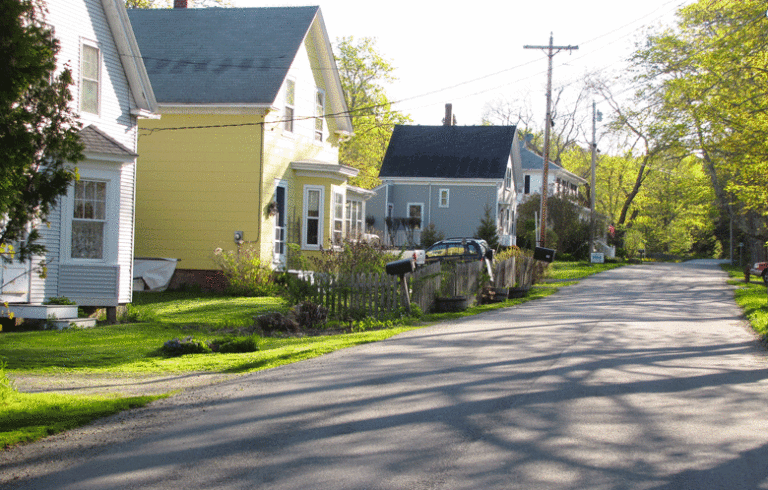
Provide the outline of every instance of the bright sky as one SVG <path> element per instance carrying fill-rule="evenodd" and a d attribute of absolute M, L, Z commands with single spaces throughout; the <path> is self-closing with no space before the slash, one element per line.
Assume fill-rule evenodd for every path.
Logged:
<path fill-rule="evenodd" d="M 645 0 L 637 2 L 622 0 L 475 0 L 471 2 L 420 0 L 393 0 L 374 2 L 358 0 L 231 0 L 234 7 L 320 5 L 331 41 L 347 36 L 376 38 L 378 52 L 393 64 L 398 81 L 386 88 L 391 101 L 403 101 L 394 108 L 412 116 L 414 124 L 439 125 L 444 115 L 446 103 L 451 103 L 459 125 L 480 124 L 483 105 L 497 98 L 526 99 L 536 112 L 545 113 L 547 57 L 545 50 L 523 49 L 524 45 L 548 45 L 551 32 L 554 46 L 579 46 L 577 52 L 562 51 L 553 58 L 553 87 L 578 80 L 589 72 L 619 69 L 647 27 L 673 23 L 675 10 L 693 0 Z"/>

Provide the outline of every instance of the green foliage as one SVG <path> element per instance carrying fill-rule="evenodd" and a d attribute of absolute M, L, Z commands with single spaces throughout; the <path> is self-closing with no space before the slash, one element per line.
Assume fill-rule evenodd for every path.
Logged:
<path fill-rule="evenodd" d="M 287 304 L 291 306 L 300 303 L 308 298 L 313 297 L 317 294 L 317 286 L 309 282 L 287 273 L 285 273 L 280 275 L 277 281 L 283 288 L 281 294 Z"/>
<path fill-rule="evenodd" d="M 298 334 L 300 331 L 297 321 L 291 316 L 285 315 L 279 312 L 269 312 L 255 318 L 256 324 L 265 336 L 270 336 L 276 333 L 283 334 Z"/>
<path fill-rule="evenodd" d="M 254 246 L 239 246 L 237 251 L 224 251 L 217 249 L 214 254 L 214 262 L 228 280 L 227 292 L 234 296 L 254 296 L 259 297 L 276 295 L 279 291 L 279 286 L 273 282 L 272 269 L 261 264 L 258 251 Z"/>
<path fill-rule="evenodd" d="M 321 250 L 320 255 L 311 257 L 309 261 L 313 270 L 333 274 L 381 273 L 385 271 L 387 263 L 396 259 L 382 244 L 370 243 L 354 240 L 344 239 L 340 247 L 329 249 Z"/>
<path fill-rule="evenodd" d="M 484 207 L 484 214 L 479 226 L 475 233 L 476 238 L 484 239 L 492 250 L 496 250 L 498 247 L 498 236 L 496 222 L 495 218 L 492 215 L 492 209 L 487 203 Z"/>
<path fill-rule="evenodd" d="M 768 186 L 768 140 L 764 137 L 768 129 L 768 103 L 764 88 L 768 82 L 768 39 L 765 35 L 765 3 L 757 0 L 719 1 L 698 0 L 679 10 L 677 26 L 649 35 L 647 41 L 634 55 L 636 81 L 646 87 L 644 94 L 653 99 L 654 116 L 667 125 L 684 127 L 684 137 L 680 139 L 702 164 L 719 204 L 720 221 L 734 221 L 747 234 L 765 236 L 766 216 L 768 209 L 765 191 Z M 728 240 L 729 226 L 720 226 L 720 239 Z M 680 239 L 676 236 L 668 248 L 679 248 Z M 742 220 L 738 215 L 746 211 L 753 213 L 752 217 Z M 665 240 L 656 239 L 663 247 Z"/>
<path fill-rule="evenodd" d="M 421 247 L 425 249 L 437 242 L 444 239 L 446 237 L 442 231 L 438 231 L 433 223 L 429 223 L 422 231 L 421 236 Z"/>
<path fill-rule="evenodd" d="M 189 354 L 211 353 L 212 351 L 210 347 L 205 342 L 193 339 L 190 335 L 187 337 L 182 339 L 176 338 L 166 341 L 163 345 L 161 349 L 163 353 L 168 356 L 179 356 Z"/>
<path fill-rule="evenodd" d="M 555 249 L 560 253 L 570 254 L 576 257 L 584 258 L 588 255 L 587 248 L 587 243 L 589 236 L 589 223 L 580 219 L 578 206 L 566 197 L 550 196 L 547 200 L 548 212 L 546 242 L 546 247 Z M 522 223 L 523 232 L 518 241 L 520 245 L 526 248 L 533 249 L 536 237 L 534 215 L 540 210 L 540 199 L 538 194 L 533 194 L 518 207 L 518 223 Z"/>
<path fill-rule="evenodd" d="M 328 309 L 324 306 L 313 303 L 310 301 L 305 301 L 295 306 L 293 310 L 293 314 L 299 326 L 311 329 L 322 327 L 327 321 L 328 317 Z"/>
<path fill-rule="evenodd" d="M 245 353 L 259 351 L 259 341 L 257 336 L 250 336 L 242 338 L 232 337 L 227 337 L 223 339 L 215 340 L 211 341 L 209 344 L 213 352 L 226 353 Z"/>
<path fill-rule="evenodd" d="M 3 405 L 9 403 L 11 399 L 16 395 L 16 390 L 14 382 L 8 378 L 5 371 L 6 365 L 5 361 L 0 361 L 0 405 Z"/>
<path fill-rule="evenodd" d="M 28 232 L 28 226 L 39 220 L 44 221 L 59 197 L 66 193 L 68 186 L 77 176 L 77 171 L 71 165 L 83 160 L 83 146 L 79 140 L 80 125 L 72 109 L 72 98 L 69 87 L 74 83 L 69 68 L 55 75 L 56 59 L 60 47 L 51 30 L 45 23 L 43 2 L 35 0 L 0 0 L 0 64 L 3 68 L 0 78 L 0 217 L 0 252 L 3 260 L 26 260 L 31 254 L 43 254 L 45 247 L 35 242 L 41 237 L 37 229 Z M 9 246 L 14 244 L 14 251 L 10 251 Z"/>
<path fill-rule="evenodd" d="M 78 304 L 77 303 L 64 296 L 59 297 L 52 297 L 42 303 L 45 305 L 69 305 L 73 306 Z"/>
<path fill-rule="evenodd" d="M 350 184 L 369 189 L 379 186 L 378 173 L 395 124 L 406 124 L 410 118 L 392 109 L 384 85 L 396 80 L 393 74 L 394 70 L 390 62 L 382 57 L 376 50 L 375 39 L 367 37 L 357 40 L 352 37 L 337 38 L 335 54 L 342 86 L 355 130 L 355 135 L 348 141 L 341 143 L 340 148 L 339 162 L 361 170 L 357 177 L 350 178 Z"/>

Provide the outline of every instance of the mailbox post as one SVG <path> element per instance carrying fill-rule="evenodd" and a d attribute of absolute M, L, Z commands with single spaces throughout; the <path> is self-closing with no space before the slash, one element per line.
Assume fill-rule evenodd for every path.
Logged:
<path fill-rule="evenodd" d="M 406 303 L 406 310 L 410 316 L 411 313 L 410 302 L 410 297 L 408 289 L 407 282 L 404 274 L 411 273 L 415 270 L 415 260 L 412 258 L 389 262 L 386 266 L 386 272 L 390 275 L 399 275 Z"/>

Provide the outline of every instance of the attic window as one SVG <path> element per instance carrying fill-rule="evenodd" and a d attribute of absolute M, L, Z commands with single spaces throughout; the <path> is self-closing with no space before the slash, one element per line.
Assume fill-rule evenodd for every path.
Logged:
<path fill-rule="evenodd" d="M 316 96 L 315 124 L 315 141 L 323 141 L 324 124 L 325 106 L 325 95 L 323 91 L 318 88 Z"/>
<path fill-rule="evenodd" d="M 284 130 L 288 131 L 293 133 L 294 127 L 293 121 L 294 117 L 295 89 L 295 81 L 291 79 L 286 79 L 285 96 Z"/>
<path fill-rule="evenodd" d="M 98 114 L 99 110 L 99 86 L 100 64 L 99 60 L 100 56 L 98 48 L 87 44 L 82 44 L 81 74 L 81 83 L 80 106 L 81 111 L 94 114 Z"/>

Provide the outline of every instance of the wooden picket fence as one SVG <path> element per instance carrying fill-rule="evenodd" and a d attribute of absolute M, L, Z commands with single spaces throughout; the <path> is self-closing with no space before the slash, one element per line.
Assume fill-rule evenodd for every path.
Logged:
<path fill-rule="evenodd" d="M 327 307 L 331 316 L 336 318 L 365 317 L 381 318 L 396 311 L 405 304 L 400 278 L 383 273 L 375 274 L 333 275 L 315 273 L 302 277 L 316 286 L 315 291 L 305 299 Z M 458 264 L 448 264 L 434 263 L 417 269 L 414 273 L 406 275 L 411 303 L 418 305 L 425 313 L 433 310 L 436 297 L 440 296 L 447 297 L 466 295 L 477 298 L 483 285 L 479 283 L 485 266 L 482 261 Z M 527 289 L 531 286 L 535 261 L 528 257 L 517 257 L 494 264 L 493 269 L 494 284 L 498 287 L 511 287 L 516 284 Z"/>

